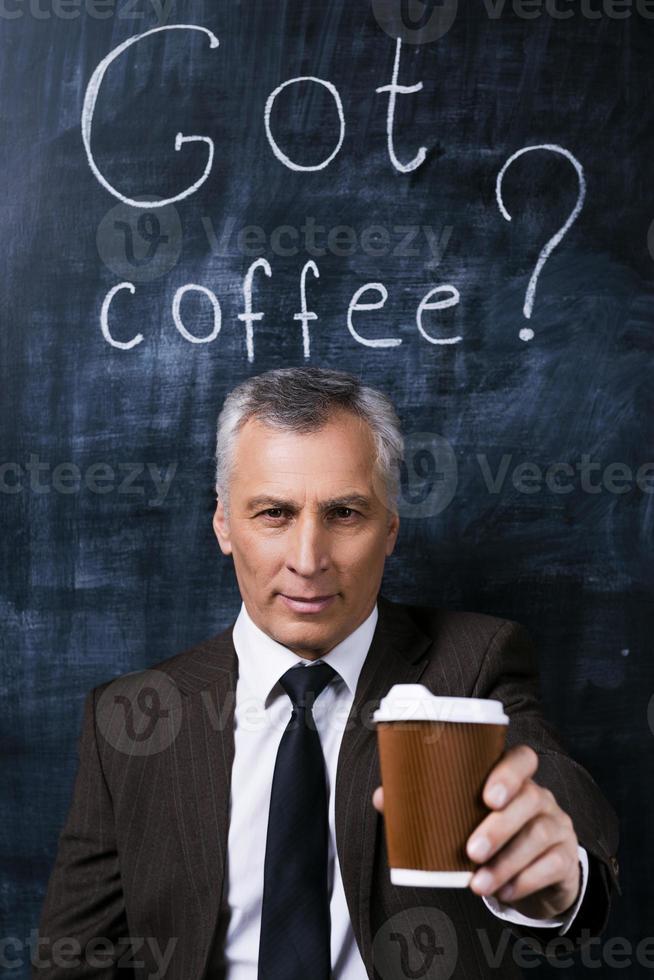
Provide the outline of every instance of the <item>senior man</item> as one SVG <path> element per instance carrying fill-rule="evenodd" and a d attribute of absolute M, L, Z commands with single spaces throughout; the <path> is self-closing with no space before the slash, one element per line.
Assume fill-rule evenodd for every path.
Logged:
<path fill-rule="evenodd" d="M 76 785 L 44 904 L 35 977 L 163 977 L 179 980 L 366 980 L 423 976 L 466 978 L 521 976 L 514 938 L 537 940 L 556 956 L 583 945 L 603 931 L 617 877 L 617 820 L 590 775 L 570 758 L 541 712 L 534 648 L 525 629 L 513 622 L 485 615 L 392 603 L 379 594 L 386 557 L 394 550 L 399 528 L 397 502 L 403 438 L 389 398 L 342 371 L 289 367 L 251 378 L 229 393 L 217 422 L 215 534 L 222 552 L 232 558 L 243 605 L 234 624 L 217 636 L 145 671 L 116 678 L 92 690 L 86 698 Z M 383 801 L 372 713 L 394 683 L 421 683 L 437 694 L 500 699 L 510 719 L 507 751 L 489 775 L 483 793 L 490 812 L 467 841 L 468 854 L 479 866 L 468 890 L 402 887 L 390 883 L 383 829 Z"/>

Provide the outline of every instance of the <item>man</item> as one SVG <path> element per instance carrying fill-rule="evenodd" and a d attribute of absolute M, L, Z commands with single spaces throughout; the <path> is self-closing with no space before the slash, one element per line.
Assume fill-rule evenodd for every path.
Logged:
<path fill-rule="evenodd" d="M 379 595 L 385 559 L 393 551 L 399 530 L 397 501 L 403 441 L 394 409 L 386 397 L 343 372 L 305 368 L 271 371 L 239 385 L 227 398 L 217 424 L 215 532 L 223 554 L 231 555 L 243 603 L 236 623 L 217 637 L 144 671 L 102 684 L 87 696 L 74 795 L 44 904 L 35 977 L 116 977 L 125 972 L 187 980 L 328 980 L 429 976 L 465 978 L 520 976 L 514 937 L 530 937 L 560 955 L 586 943 L 604 928 L 617 875 L 617 820 L 590 776 L 568 756 L 540 711 L 534 650 L 523 627 L 494 617 L 395 604 Z M 383 801 L 372 713 L 394 683 L 421 683 L 436 694 L 498 698 L 510 718 L 507 751 L 489 775 L 483 793 L 490 812 L 466 843 L 468 855 L 479 866 L 469 889 L 410 888 L 390 884 L 383 828 Z"/>

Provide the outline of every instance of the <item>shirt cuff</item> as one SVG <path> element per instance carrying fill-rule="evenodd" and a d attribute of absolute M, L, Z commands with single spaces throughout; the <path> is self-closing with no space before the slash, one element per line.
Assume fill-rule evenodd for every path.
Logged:
<path fill-rule="evenodd" d="M 509 906 L 504 904 L 493 896 L 482 896 L 483 900 L 491 912 L 500 919 L 519 925 L 534 928 L 559 927 L 558 935 L 565 935 L 571 926 L 579 910 L 585 894 L 588 881 L 588 856 L 584 846 L 578 845 L 578 856 L 581 867 L 582 877 L 579 895 L 573 907 L 562 917 L 555 919 L 537 919 L 526 916 Z"/>

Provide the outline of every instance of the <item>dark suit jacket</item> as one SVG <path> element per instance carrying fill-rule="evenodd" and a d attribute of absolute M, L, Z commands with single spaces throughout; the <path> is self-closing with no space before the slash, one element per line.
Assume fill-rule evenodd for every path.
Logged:
<path fill-rule="evenodd" d="M 228 916 L 225 888 L 230 779 L 234 752 L 233 723 L 237 661 L 230 629 L 145 671 L 123 676 L 94 688 L 86 698 L 79 748 L 80 761 L 71 806 L 60 840 L 40 922 L 42 962 L 58 937 L 74 937 L 84 952 L 93 936 L 108 939 L 103 965 L 90 966 L 83 952 L 79 967 L 34 967 L 34 980 L 77 980 L 82 977 L 113 978 L 132 973 L 131 959 L 142 962 L 135 975 L 146 978 L 158 970 L 146 939 L 157 941 L 162 951 L 175 940 L 165 980 L 212 980 L 222 975 L 221 957 Z M 618 819 L 588 773 L 569 757 L 539 708 L 536 658 L 528 633 L 517 623 L 484 615 L 401 605 L 378 596 L 379 619 L 342 740 L 335 789 L 337 851 L 354 934 L 370 978 L 419 976 L 426 957 L 438 955 L 445 975 L 468 980 L 520 977 L 513 950 L 516 936 L 551 939 L 556 930 L 529 930 L 503 924 L 472 891 L 392 886 L 390 882 L 382 820 L 370 800 L 380 780 L 375 729 L 369 718 L 394 683 L 422 683 L 436 694 L 499 698 L 510 717 L 508 744 L 529 743 L 541 757 L 536 781 L 551 789 L 562 808 L 571 815 L 579 841 L 588 850 L 591 868 L 587 896 L 568 936 L 577 945 L 600 933 L 606 924 L 612 887 L 617 884 Z M 155 707 L 150 749 L 124 729 L 129 719 L 128 701 L 139 704 L 142 718 Z M 131 947 L 118 941 L 131 936 Z"/>

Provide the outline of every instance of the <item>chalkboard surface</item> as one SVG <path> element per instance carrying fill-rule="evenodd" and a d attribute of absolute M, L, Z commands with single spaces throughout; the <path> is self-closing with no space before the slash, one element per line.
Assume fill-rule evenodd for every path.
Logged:
<path fill-rule="evenodd" d="M 114 675 L 153 664 L 226 627 L 239 609 L 232 568 L 219 552 L 211 528 L 213 431 L 223 397 L 236 382 L 271 367 L 307 364 L 346 368 L 392 394 L 408 435 L 400 543 L 386 570 L 385 592 L 393 599 L 491 612 L 525 623 L 538 643 L 546 708 L 576 758 L 590 769 L 621 816 L 623 897 L 614 907 L 607 935 L 627 937 L 634 950 L 628 976 L 650 975 L 635 946 L 652 932 L 648 877 L 654 673 L 651 656 L 654 512 L 653 281 L 654 12 L 647 2 L 396 4 L 351 0 L 270 2 L 197 0 L 7 0 L 0 11 L 2 267 L 2 508 L 5 792 L 0 821 L 5 878 L 0 894 L 3 934 L 25 945 L 37 919 L 72 786 L 83 697 L 90 688 Z M 536 970 L 539 975 L 579 977 L 590 965 Z M 14 945 L 15 977 L 29 974 L 28 954 Z"/>

